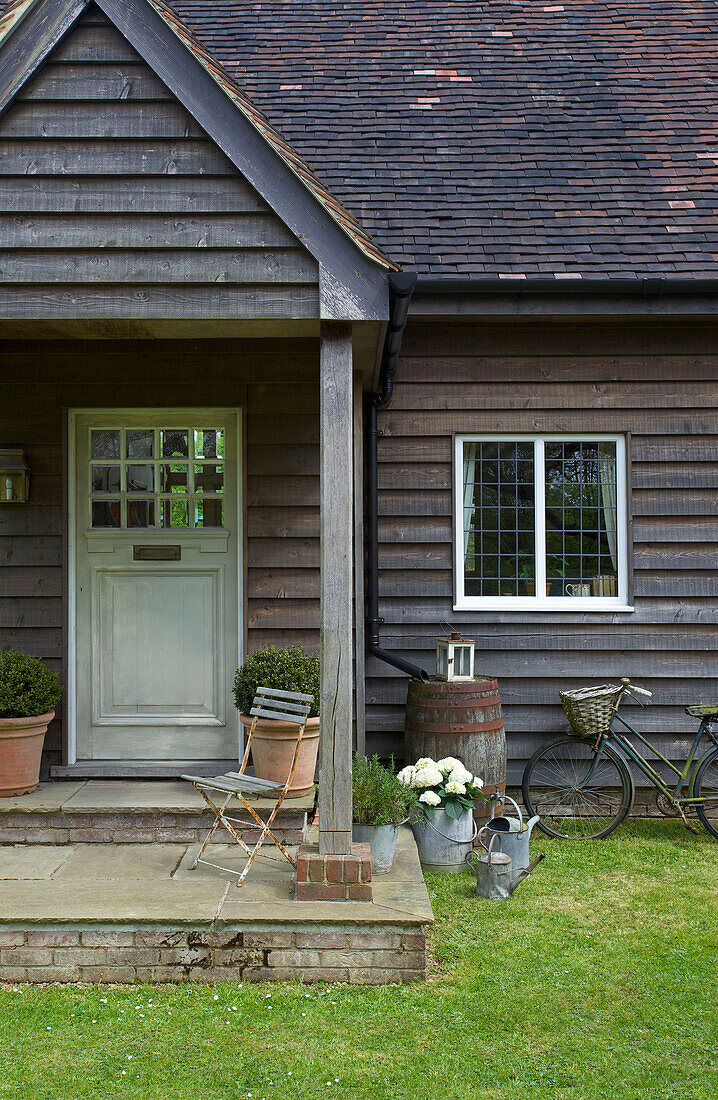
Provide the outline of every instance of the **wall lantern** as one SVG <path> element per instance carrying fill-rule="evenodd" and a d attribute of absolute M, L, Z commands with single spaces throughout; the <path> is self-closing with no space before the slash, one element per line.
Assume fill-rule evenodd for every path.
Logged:
<path fill-rule="evenodd" d="M 447 681 L 469 681 L 474 679 L 474 667 L 475 645 L 474 641 L 463 637 L 459 631 L 452 631 L 449 637 L 437 639 L 437 647 L 436 672 L 437 678 Z"/>
<path fill-rule="evenodd" d="M 16 448 L 0 449 L 0 504 L 27 502 L 29 497 L 29 469 L 26 463 L 22 449 Z"/>

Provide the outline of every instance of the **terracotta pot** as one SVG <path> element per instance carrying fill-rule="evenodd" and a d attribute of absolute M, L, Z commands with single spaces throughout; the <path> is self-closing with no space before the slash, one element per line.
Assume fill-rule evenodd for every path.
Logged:
<path fill-rule="evenodd" d="M 0 797 L 8 797 L 26 794 L 34 790 L 39 781 L 40 765 L 45 733 L 56 712 L 52 711 L 39 716 L 16 718 L 0 718 Z"/>
<path fill-rule="evenodd" d="M 297 738 L 297 726 L 293 723 L 272 719 L 258 718 L 252 742 L 252 757 L 255 775 L 260 778 L 274 780 L 283 785 L 289 773 Z M 286 798 L 297 798 L 306 795 L 313 786 L 318 752 L 320 725 L 319 716 L 307 721 L 291 785 Z M 240 720 L 247 730 L 251 725 L 252 718 L 240 713 Z"/>

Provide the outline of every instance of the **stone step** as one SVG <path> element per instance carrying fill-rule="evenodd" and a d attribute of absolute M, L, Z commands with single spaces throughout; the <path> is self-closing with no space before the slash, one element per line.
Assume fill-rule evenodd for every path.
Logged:
<path fill-rule="evenodd" d="M 18 844 L 133 843 L 193 843 L 203 840 L 215 817 L 194 789 L 188 782 L 136 780 L 88 780 L 84 781 L 53 781 L 41 784 L 30 795 L 0 799 L 0 845 Z M 313 795 L 285 800 L 273 823 L 273 832 L 283 844 L 299 844 L 304 840 L 306 827 L 314 805 Z M 261 817 L 266 818 L 274 805 L 270 799 L 248 799 Z M 237 801 L 231 813 L 243 822 L 253 820 Z M 239 826 L 237 832 L 250 843 L 257 831 Z M 212 842 L 226 843 L 228 838 L 226 830 L 218 829 Z"/>

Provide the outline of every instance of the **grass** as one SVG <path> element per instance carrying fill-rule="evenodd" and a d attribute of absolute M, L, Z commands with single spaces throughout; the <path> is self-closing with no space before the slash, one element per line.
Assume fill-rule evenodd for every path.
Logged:
<path fill-rule="evenodd" d="M 205 1100 L 336 1097 L 528 1100 L 634 1100 L 713 1100 L 718 1093 L 718 843 L 706 835 L 692 836 L 674 821 L 632 822 L 607 841 L 578 845 L 537 837 L 532 848 L 546 851 L 547 859 L 507 903 L 476 899 L 470 876 L 431 876 L 428 881 L 436 916 L 433 970 L 426 984 L 410 987 L 367 988 L 299 985 L 141 988 L 8 987 L 0 991 L 0 1096 L 55 1100 L 120 1097 Z"/>

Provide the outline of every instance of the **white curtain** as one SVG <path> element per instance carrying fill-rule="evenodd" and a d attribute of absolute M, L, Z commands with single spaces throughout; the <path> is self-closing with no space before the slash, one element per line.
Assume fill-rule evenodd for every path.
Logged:
<path fill-rule="evenodd" d="M 474 510 L 474 491 L 476 447 L 476 443 L 465 442 L 463 453 L 463 490 L 464 562 L 466 563 L 472 515 Z"/>
<path fill-rule="evenodd" d="M 609 549 L 611 560 L 614 570 L 618 573 L 617 528 L 617 478 L 616 445 L 612 443 L 601 443 L 599 447 L 599 473 L 602 505 Z"/>

